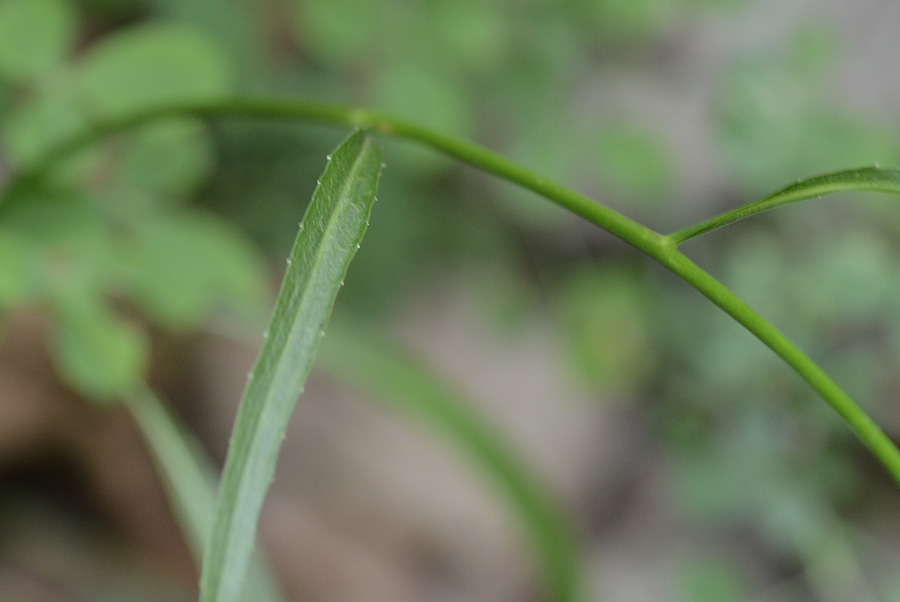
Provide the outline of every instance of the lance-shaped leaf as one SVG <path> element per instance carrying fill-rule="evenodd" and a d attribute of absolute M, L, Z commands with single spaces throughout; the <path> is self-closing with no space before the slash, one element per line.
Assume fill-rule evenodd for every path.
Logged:
<path fill-rule="evenodd" d="M 277 455 L 291 414 L 306 379 L 338 291 L 367 226 L 381 168 L 380 152 L 365 131 L 356 131 L 334 151 L 315 191 L 288 262 L 288 267 L 261 352 L 251 373 L 238 413 L 225 466 L 212 537 L 205 552 L 201 578 L 201 601 L 206 602 L 232 602 L 238 598 L 255 537 L 260 510 L 267 490 L 273 478 Z"/>
<path fill-rule="evenodd" d="M 801 180 L 754 202 L 726 212 L 665 237 L 666 243 L 676 246 L 690 239 L 758 213 L 786 205 L 839 192 L 854 191 L 868 191 L 900 194 L 900 170 L 868 167 L 834 172 Z"/>

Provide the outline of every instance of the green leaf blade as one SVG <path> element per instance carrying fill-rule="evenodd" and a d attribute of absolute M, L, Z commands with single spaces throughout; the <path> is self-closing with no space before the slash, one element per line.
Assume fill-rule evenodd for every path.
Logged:
<path fill-rule="evenodd" d="M 231 602 L 238 599 L 246 567 L 255 539 L 256 526 L 265 494 L 273 478 L 276 458 L 292 411 L 305 382 L 339 288 L 366 229 L 382 165 L 379 150 L 364 131 L 356 131 L 335 150 L 315 191 L 288 262 L 288 267 L 262 350 L 250 376 L 239 410 L 226 463 L 213 533 L 204 558 L 201 580 L 201 601 L 206 602 Z"/>
<path fill-rule="evenodd" d="M 900 195 L 900 170 L 874 167 L 867 167 L 829 173 L 801 180 L 756 201 L 729 211 L 664 237 L 664 243 L 676 246 L 688 240 L 756 214 L 786 205 L 839 192 L 856 191 L 880 192 Z"/>

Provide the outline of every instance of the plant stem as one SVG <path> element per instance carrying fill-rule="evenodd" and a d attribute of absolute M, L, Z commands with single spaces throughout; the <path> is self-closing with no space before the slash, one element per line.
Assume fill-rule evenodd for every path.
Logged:
<path fill-rule="evenodd" d="M 162 118 L 183 115 L 207 117 L 248 117 L 322 122 L 351 127 L 367 127 L 386 135 L 416 141 L 483 171 L 527 189 L 582 217 L 637 248 L 675 274 L 742 325 L 778 355 L 831 405 L 900 485 L 900 452 L 891 440 L 855 402 L 814 362 L 784 335 L 727 288 L 676 249 L 674 245 L 702 232 L 688 229 L 670 236 L 665 236 L 591 199 L 515 163 L 479 145 L 370 110 L 318 102 L 254 100 L 238 99 L 206 103 L 175 105 L 153 109 L 97 124 L 91 129 L 53 148 L 38 162 L 12 178 L 0 198 L 0 218 L 16 192 L 41 179 L 62 160 L 108 136 Z"/>
<path fill-rule="evenodd" d="M 729 289 L 672 247 L 665 247 L 658 256 L 651 256 L 714 303 L 769 347 L 814 388 L 820 395 L 845 421 L 888 471 L 896 482 L 900 485 L 900 453 L 894 443 L 854 400 L 833 381 L 830 376 L 783 334 Z"/>
<path fill-rule="evenodd" d="M 664 237 L 666 243 L 677 247 L 683 242 L 734 222 L 756 214 L 786 205 L 839 192 L 854 191 L 882 192 L 896 195 L 900 194 L 900 170 L 875 167 L 867 167 L 830 173 L 798 181 L 761 199 L 729 211 Z"/>

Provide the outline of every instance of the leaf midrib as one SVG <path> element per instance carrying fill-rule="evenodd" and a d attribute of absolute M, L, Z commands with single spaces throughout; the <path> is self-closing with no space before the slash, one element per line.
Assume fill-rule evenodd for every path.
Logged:
<path fill-rule="evenodd" d="M 299 309 L 305 306 L 314 283 L 323 263 L 323 258 L 328 241 L 335 237 L 331 233 L 334 229 L 337 217 L 345 207 L 353 202 L 350 194 L 356 174 L 360 171 L 366 154 L 369 150 L 371 142 L 367 136 L 363 141 L 343 182 L 339 188 L 339 201 L 329 214 L 320 243 L 298 300 L 291 304 L 297 311 L 289 311 L 289 335 L 281 351 L 288 349 L 301 322 Z M 238 509 L 245 506 L 252 488 L 244 486 L 252 477 L 251 472 L 247 470 L 252 454 L 247 453 L 240 456 L 238 488 L 235 503 L 229 505 L 229 525 L 234 526 L 234 517 L 238 515 Z M 253 414 L 252 436 L 247 440 L 249 449 L 256 447 L 252 444 L 265 434 L 263 428 L 277 403 L 266 403 L 259 414 Z M 272 380 L 260 390 L 262 399 L 267 399 L 268 394 L 283 377 L 287 353 L 278 353 Z M 231 542 L 236 533 L 235 528 L 229 528 L 223 542 L 226 559 L 233 548 Z M 315 343 L 307 357 L 313 356 L 319 344 Z M 215 599 L 219 599 L 221 581 L 218 581 Z M 221 565 L 226 568 L 227 563 Z"/>

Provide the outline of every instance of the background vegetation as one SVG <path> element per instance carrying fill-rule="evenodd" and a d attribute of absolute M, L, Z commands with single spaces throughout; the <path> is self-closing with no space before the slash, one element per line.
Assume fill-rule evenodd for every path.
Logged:
<path fill-rule="evenodd" d="M 386 165 L 370 231 L 339 299 L 334 321 L 399 341 L 476 400 L 496 431 L 511 440 L 569 516 L 581 546 L 591 593 L 613 600 L 898 600 L 896 492 L 836 417 L 768 351 L 697 296 L 633 250 L 543 202 L 406 144 L 383 140 Z M 101 120 L 169 102 L 244 95 L 318 98 L 374 107 L 486 145 L 666 232 L 816 173 L 867 164 L 900 165 L 890 1 L 847 7 L 752 0 L 401 1 L 3 0 L 0 4 L 0 144 L 6 176 L 29 167 L 51 146 Z M 191 600 L 194 575 L 177 542 L 150 539 L 135 523 L 142 517 L 168 518 L 106 491 L 107 462 L 138 439 L 110 423 L 117 409 L 71 410 L 70 393 L 107 405 L 149 375 L 221 460 L 239 390 L 219 385 L 231 379 L 185 357 L 215 358 L 238 339 L 254 347 L 305 202 L 342 132 L 320 126 L 179 118 L 152 124 L 78 155 L 42 186 L 10 195 L 0 209 L 0 303 L 7 335 L 0 360 L 0 406 L 10 426 L 0 430 L 0 595 L 27 600 Z M 900 424 L 895 405 L 900 361 L 900 280 L 895 261 L 900 215 L 890 200 L 842 198 L 782 210 L 688 244 L 684 249 L 816 358 L 894 435 Z M 490 514 L 509 562 L 485 576 L 464 561 L 485 538 L 459 543 L 425 520 L 395 537 L 396 574 L 420 584 L 420 600 L 540 599 L 541 584 L 530 556 L 502 515 Z M 396 483 L 370 476 L 338 497 L 337 465 L 307 457 L 329 443 L 299 426 L 280 473 L 296 468 L 292 502 L 373 549 L 391 538 L 384 513 L 358 501 Z M 30 361 L 35 339 L 46 348 L 62 387 L 45 394 L 47 373 Z M 296 559 L 288 547 L 271 551 L 275 566 L 290 574 Z M 397 458 L 372 451 L 374 466 L 351 464 L 376 475 Z M 469 488 L 490 499 L 490 485 L 452 473 Z M 338 394 L 340 375 L 320 381 L 325 399 Z M 416 454 L 447 445 L 425 434 Z M 344 400 L 345 416 L 377 411 Z M 334 599 L 327 586 L 313 594 L 292 582 L 309 599 Z M 212 392 L 230 396 L 222 407 L 201 404 Z M 402 418 L 390 418 L 403 428 L 430 433 Z"/>

